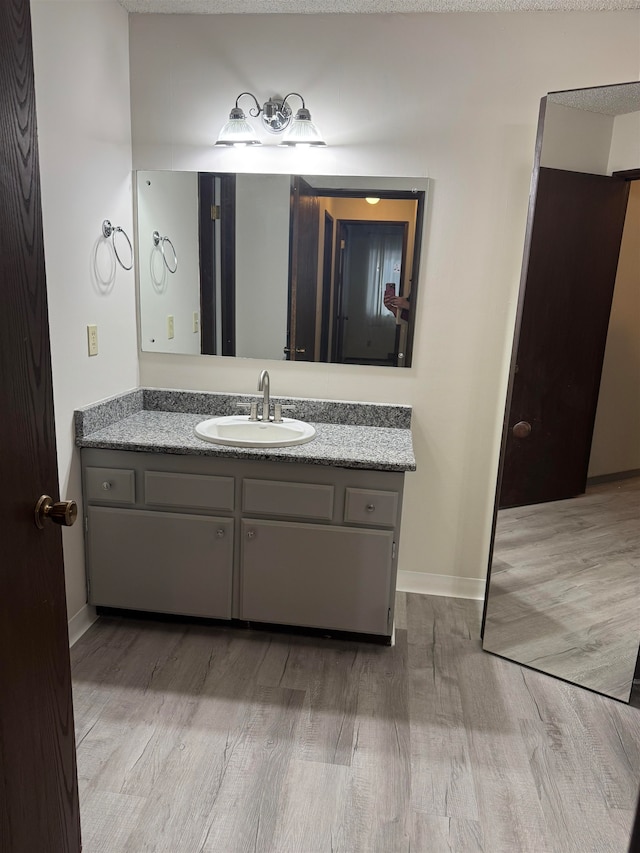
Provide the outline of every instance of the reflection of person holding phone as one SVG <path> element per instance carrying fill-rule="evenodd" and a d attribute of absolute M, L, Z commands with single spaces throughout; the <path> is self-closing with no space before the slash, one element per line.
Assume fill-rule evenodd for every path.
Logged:
<path fill-rule="evenodd" d="M 395 284 L 391 283 L 386 283 L 383 301 L 386 308 L 397 317 L 400 310 L 400 318 L 406 321 L 408 320 L 410 304 L 410 297 L 395 296 Z"/>

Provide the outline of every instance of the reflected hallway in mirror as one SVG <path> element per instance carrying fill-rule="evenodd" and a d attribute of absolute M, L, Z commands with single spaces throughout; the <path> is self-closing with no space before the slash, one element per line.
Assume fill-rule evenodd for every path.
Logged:
<path fill-rule="evenodd" d="M 520 296 L 505 419 L 483 627 L 483 649 L 621 701 L 638 704 L 640 626 L 640 240 L 640 83 L 548 94 L 542 101 Z"/>
<path fill-rule="evenodd" d="M 140 171 L 135 173 L 137 266 L 140 342 L 142 351 L 247 357 L 263 359 L 409 367 L 411 363 L 427 184 L 427 179 L 407 178 Z M 168 277 L 151 236 L 155 231 L 169 235 L 181 258 L 180 270 Z M 392 284 L 396 296 L 410 299 L 410 311 L 394 312 L 384 305 L 385 289 Z"/>

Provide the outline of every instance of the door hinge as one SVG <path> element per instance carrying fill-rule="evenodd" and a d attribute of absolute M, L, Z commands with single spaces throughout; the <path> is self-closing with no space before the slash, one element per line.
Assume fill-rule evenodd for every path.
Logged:
<path fill-rule="evenodd" d="M 85 533 L 88 533 L 88 516 L 85 516 L 84 519 L 84 527 Z"/>
<path fill-rule="evenodd" d="M 218 221 L 221 217 L 221 210 L 219 205 L 211 205 L 211 221 Z"/>
<path fill-rule="evenodd" d="M 392 560 L 395 560 L 396 556 L 396 544 L 395 540 L 392 544 Z"/>
<path fill-rule="evenodd" d="M 387 629 L 389 630 L 391 627 L 391 609 L 389 606 L 388 610 L 387 623 Z"/>

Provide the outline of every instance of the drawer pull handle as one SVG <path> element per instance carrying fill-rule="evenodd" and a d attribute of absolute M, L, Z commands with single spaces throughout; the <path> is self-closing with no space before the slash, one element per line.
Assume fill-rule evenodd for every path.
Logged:
<path fill-rule="evenodd" d="M 247 533 L 247 539 L 251 539 L 255 538 L 255 531 L 251 530 L 250 529 Z"/>
<path fill-rule="evenodd" d="M 225 534 L 225 532 L 223 528 L 219 528 L 218 530 L 217 528 L 216 534 L 218 538 L 223 538 Z"/>
<path fill-rule="evenodd" d="M 375 505 L 370 503 L 366 507 L 367 512 L 369 512 L 370 513 L 375 511 Z"/>
<path fill-rule="evenodd" d="M 109 491 L 111 488 L 112 487 L 110 482 L 109 481 L 105 481 L 102 485 L 103 490 Z"/>

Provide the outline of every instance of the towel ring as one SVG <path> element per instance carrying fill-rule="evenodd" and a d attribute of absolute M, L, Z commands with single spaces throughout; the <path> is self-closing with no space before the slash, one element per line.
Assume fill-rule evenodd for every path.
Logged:
<path fill-rule="evenodd" d="M 131 270 L 133 265 L 133 250 L 131 242 L 125 231 L 119 226 L 113 226 L 109 220 L 105 219 L 102 224 L 102 232 L 104 237 L 107 238 L 111 237 L 114 253 L 118 262 L 124 270 Z M 130 253 L 130 263 L 128 266 L 124 264 L 119 254 L 116 246 L 115 237 L 118 232 L 123 234 L 128 244 Z"/>
<path fill-rule="evenodd" d="M 176 252 L 172 242 L 167 236 L 161 237 L 158 231 L 154 231 L 152 237 L 155 246 L 160 248 L 165 266 L 170 273 L 174 273 L 177 271 L 178 261 Z M 165 243 L 170 246 L 173 254 L 173 268 L 168 261 L 165 252 Z"/>

